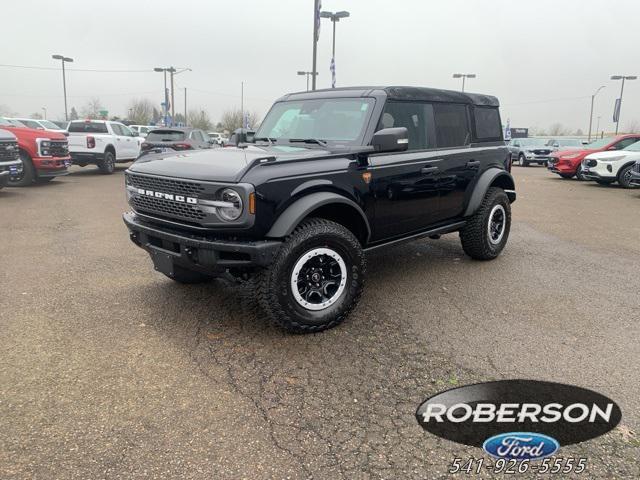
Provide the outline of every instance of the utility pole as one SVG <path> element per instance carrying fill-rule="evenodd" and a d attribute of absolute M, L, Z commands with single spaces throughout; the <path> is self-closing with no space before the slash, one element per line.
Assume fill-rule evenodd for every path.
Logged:
<path fill-rule="evenodd" d="M 319 38 L 320 30 L 320 0 L 314 0 L 314 18 L 313 41 L 313 47 L 312 70 L 312 90 L 316 90 L 316 83 L 317 61 L 317 43 Z"/>
<path fill-rule="evenodd" d="M 171 96 L 171 121 L 172 125 L 174 124 L 175 112 L 175 106 L 174 85 L 174 75 L 176 71 L 175 67 L 170 67 L 169 70 L 170 74 Z"/>
<path fill-rule="evenodd" d="M 244 83 L 242 80 L 241 85 L 241 128 L 244 128 L 245 123 L 244 120 Z"/>
<path fill-rule="evenodd" d="M 187 87 L 184 87 L 184 126 L 187 126 Z"/>
<path fill-rule="evenodd" d="M 591 97 L 591 105 L 590 116 L 589 127 L 588 140 L 590 143 L 591 139 L 592 127 L 593 114 L 594 104 L 594 100 L 596 96 L 605 86 L 600 86 L 596 91 Z"/>

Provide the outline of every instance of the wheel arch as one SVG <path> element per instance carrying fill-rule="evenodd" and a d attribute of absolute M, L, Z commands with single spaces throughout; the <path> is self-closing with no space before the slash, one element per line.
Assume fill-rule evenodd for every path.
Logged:
<path fill-rule="evenodd" d="M 311 193 L 300 198 L 286 208 L 280 215 L 265 236 L 271 238 L 281 238 L 288 235 L 305 219 L 311 217 L 318 217 L 333 221 L 342 225 L 352 232 L 358 239 L 363 246 L 367 243 L 371 234 L 370 226 L 366 216 L 358 204 L 352 200 L 338 193 L 325 191 Z"/>
<path fill-rule="evenodd" d="M 105 147 L 104 152 L 105 153 L 109 151 L 114 155 L 114 160 L 116 156 L 116 150 L 114 145 L 110 144 L 109 144 Z"/>
<path fill-rule="evenodd" d="M 635 165 L 636 161 L 634 160 L 630 161 L 628 161 L 618 168 L 618 170 L 616 174 L 616 178 L 618 182 L 619 182 L 621 178 L 621 174 L 624 169 L 630 166 L 631 166 Z"/>
<path fill-rule="evenodd" d="M 483 173 L 477 181 L 471 194 L 463 216 L 467 217 L 473 215 L 480 206 L 489 188 L 494 187 L 498 187 L 503 189 L 507 195 L 511 203 L 516 201 L 515 183 L 511 174 L 499 168 L 490 168 Z"/>

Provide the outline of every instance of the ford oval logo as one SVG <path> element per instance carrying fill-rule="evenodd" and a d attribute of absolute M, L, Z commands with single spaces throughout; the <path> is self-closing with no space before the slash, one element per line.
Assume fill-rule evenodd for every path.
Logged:
<path fill-rule="evenodd" d="M 560 447 L 559 443 L 553 438 L 549 436 L 537 433 L 529 432 L 511 432 L 496 435 L 487 439 L 483 444 L 482 449 L 493 457 L 518 460 L 539 460 L 553 455 Z"/>

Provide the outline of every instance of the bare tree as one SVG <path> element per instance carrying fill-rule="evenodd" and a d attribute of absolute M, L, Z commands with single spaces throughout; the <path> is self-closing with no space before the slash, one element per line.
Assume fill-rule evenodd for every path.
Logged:
<path fill-rule="evenodd" d="M 190 110 L 187 116 L 188 124 L 194 128 L 198 128 L 209 132 L 212 128 L 212 123 L 209 116 L 205 111 L 201 110 Z"/>
<path fill-rule="evenodd" d="M 81 111 L 81 115 L 85 118 L 90 119 L 97 119 L 101 118 L 100 115 L 100 111 L 104 109 L 99 98 L 94 97 L 82 107 Z"/>
<path fill-rule="evenodd" d="M 42 114 L 38 113 L 40 112 L 35 112 L 34 114 L 33 112 L 29 118 L 36 119 L 43 119 Z"/>
<path fill-rule="evenodd" d="M 578 128 L 575 132 L 574 135 L 579 136 L 584 136 L 584 131 L 583 133 L 582 129 Z"/>
<path fill-rule="evenodd" d="M 634 119 L 630 121 L 625 124 L 625 129 L 626 133 L 634 134 L 636 133 L 640 133 L 640 121 Z"/>
<path fill-rule="evenodd" d="M 78 112 L 77 111 L 75 107 L 72 107 L 69 116 L 69 120 L 78 120 L 79 118 Z"/>
<path fill-rule="evenodd" d="M 569 131 L 567 128 L 560 123 L 553 123 L 549 128 L 548 134 L 551 136 L 560 136 L 567 135 Z"/>
<path fill-rule="evenodd" d="M 240 109 L 232 109 L 224 112 L 219 123 L 221 129 L 231 132 L 239 128 L 242 128 L 243 123 L 242 120 L 242 113 Z M 260 118 L 258 114 L 254 112 L 245 112 L 248 122 L 249 128 L 254 128 L 258 125 Z"/>
<path fill-rule="evenodd" d="M 148 125 L 152 121 L 154 112 L 154 103 L 147 99 L 135 99 L 129 103 L 129 114 L 128 119 L 135 124 L 142 125 Z"/>

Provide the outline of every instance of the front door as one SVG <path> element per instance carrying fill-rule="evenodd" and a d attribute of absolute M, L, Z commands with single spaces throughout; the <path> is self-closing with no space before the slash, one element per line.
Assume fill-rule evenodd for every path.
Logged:
<path fill-rule="evenodd" d="M 375 215 L 373 240 L 382 240 L 425 229 L 436 220 L 439 208 L 438 176 L 441 168 L 441 157 L 438 151 L 431 150 L 431 145 L 434 140 L 432 106 L 425 102 L 387 102 L 377 129 L 403 127 L 408 129 L 409 143 L 408 150 L 403 152 L 375 154 L 369 156 L 369 168 L 371 175 L 371 187 L 375 202 Z"/>

